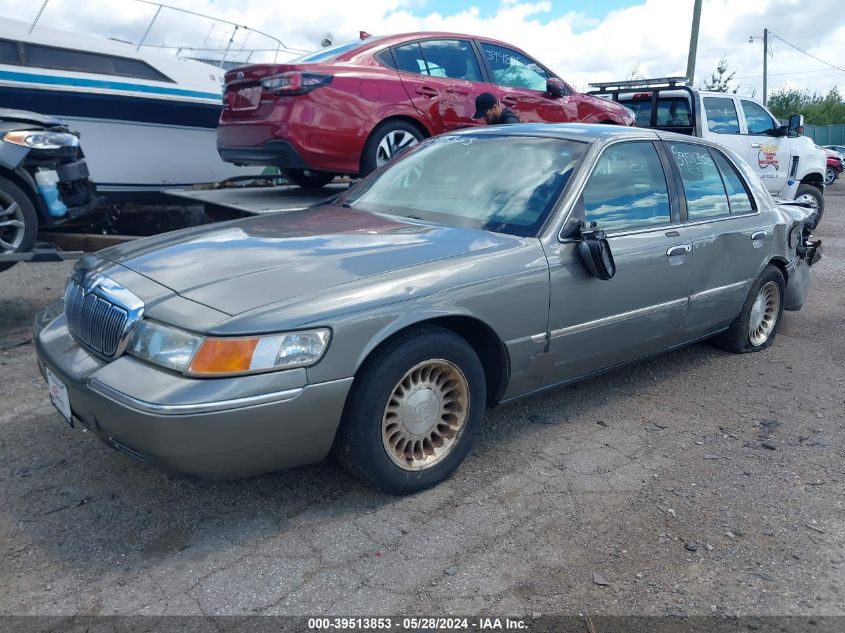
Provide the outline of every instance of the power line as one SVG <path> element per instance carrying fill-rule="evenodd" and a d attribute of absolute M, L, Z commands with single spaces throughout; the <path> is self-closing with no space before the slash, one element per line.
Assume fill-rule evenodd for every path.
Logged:
<path fill-rule="evenodd" d="M 779 36 L 771 31 L 769 31 L 769 35 L 775 37 L 794 49 L 830 67 L 845 73 L 845 68 L 840 67 L 830 63 L 815 56 L 803 50 Z"/>
<path fill-rule="evenodd" d="M 831 71 L 828 69 L 817 69 L 815 70 L 810 70 L 794 71 L 779 73 L 769 73 L 768 75 L 769 77 L 790 75 L 802 75 L 812 73 L 828 73 Z M 748 76 L 739 76 L 734 79 L 759 79 L 763 75 L 752 75 Z M 838 76 L 836 75 L 829 75 L 832 76 Z"/>

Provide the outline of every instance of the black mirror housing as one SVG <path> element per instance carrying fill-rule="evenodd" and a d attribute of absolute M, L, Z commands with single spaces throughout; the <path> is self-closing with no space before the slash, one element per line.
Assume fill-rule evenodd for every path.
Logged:
<path fill-rule="evenodd" d="M 579 253 L 588 269 L 597 278 L 603 280 L 609 280 L 615 275 L 616 269 L 615 263 L 610 246 L 604 231 L 592 228 L 581 232 L 581 241 L 578 245 Z"/>
<path fill-rule="evenodd" d="M 564 86 L 561 81 L 553 77 L 547 78 L 546 86 L 546 90 L 550 97 L 555 98 L 561 97 L 565 95 L 565 91 Z"/>
<path fill-rule="evenodd" d="M 802 115 L 794 114 L 789 117 L 789 122 L 787 128 L 789 134 L 793 134 L 798 135 L 799 133 L 803 133 L 804 122 L 804 118 Z"/>

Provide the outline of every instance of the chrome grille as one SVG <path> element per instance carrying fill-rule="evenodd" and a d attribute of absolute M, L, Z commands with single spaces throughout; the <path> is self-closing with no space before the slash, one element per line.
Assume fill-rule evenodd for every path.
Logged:
<path fill-rule="evenodd" d="M 65 297 L 65 312 L 69 330 L 73 336 L 85 346 L 104 356 L 111 356 L 115 355 L 126 328 L 128 317 L 127 311 L 92 292 L 87 292 L 73 279 L 67 286 Z"/>

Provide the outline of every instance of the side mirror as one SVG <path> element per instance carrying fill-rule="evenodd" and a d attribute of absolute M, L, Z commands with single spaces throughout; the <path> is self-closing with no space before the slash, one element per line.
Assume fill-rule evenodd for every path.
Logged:
<path fill-rule="evenodd" d="M 802 115 L 794 114 L 789 117 L 789 122 L 787 128 L 789 134 L 797 136 L 803 133 L 804 123 L 804 118 Z"/>
<path fill-rule="evenodd" d="M 558 98 L 564 96 L 566 92 L 564 84 L 558 79 L 554 77 L 547 78 L 546 86 L 546 90 L 549 96 L 553 98 Z"/>
<path fill-rule="evenodd" d="M 604 231 L 597 229 L 594 223 L 589 229 L 585 230 L 582 224 L 581 240 L 578 246 L 579 253 L 588 269 L 597 278 L 603 280 L 609 280 L 615 275 L 616 269 L 611 249 Z"/>

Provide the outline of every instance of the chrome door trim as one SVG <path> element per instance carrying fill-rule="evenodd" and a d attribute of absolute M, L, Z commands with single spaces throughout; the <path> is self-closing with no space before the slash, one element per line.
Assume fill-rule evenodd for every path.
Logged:
<path fill-rule="evenodd" d="M 647 315 L 652 314 L 684 305 L 688 302 L 688 298 L 682 298 L 610 316 L 555 330 L 550 333 L 550 338 L 554 339 L 595 328 L 613 324 L 634 318 Z"/>
<path fill-rule="evenodd" d="M 728 292 L 742 288 L 752 282 L 753 280 L 747 280 L 705 290 L 691 295 L 690 300 L 693 301 Z"/>

